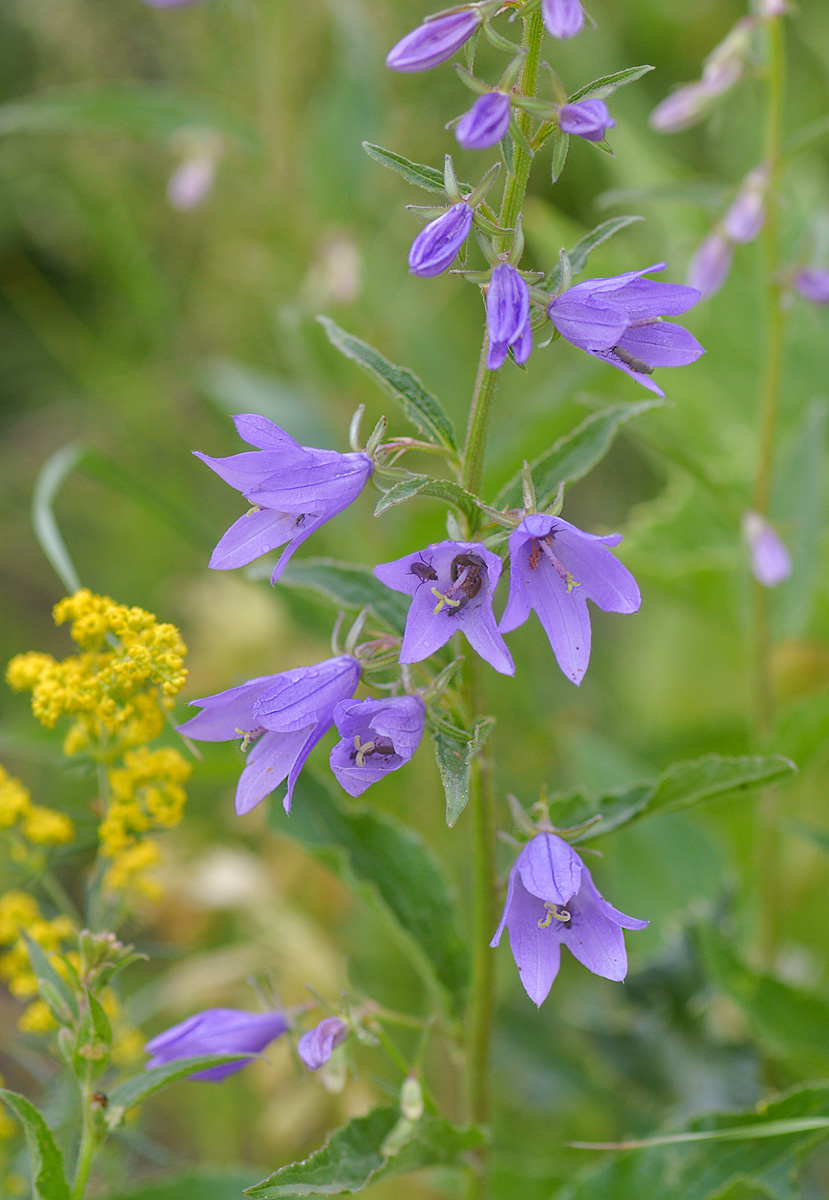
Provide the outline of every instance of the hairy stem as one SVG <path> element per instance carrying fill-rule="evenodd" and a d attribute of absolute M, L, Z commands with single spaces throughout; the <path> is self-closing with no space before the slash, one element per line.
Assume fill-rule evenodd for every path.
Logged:
<path fill-rule="evenodd" d="M 83 1200 L 86 1190 L 97 1147 L 97 1138 L 94 1127 L 92 1109 L 92 1090 L 91 1083 L 87 1082 L 82 1089 L 83 1122 L 81 1139 L 74 1181 L 71 1193 L 71 1200 Z"/>

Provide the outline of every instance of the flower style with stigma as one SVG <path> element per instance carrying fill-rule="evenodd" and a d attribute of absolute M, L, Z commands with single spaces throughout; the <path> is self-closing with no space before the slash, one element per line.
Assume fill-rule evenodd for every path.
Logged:
<path fill-rule="evenodd" d="M 179 733 L 198 741 L 222 741 L 242 739 L 242 751 L 251 746 L 236 792 L 236 813 L 247 814 L 287 778 L 288 786 L 284 802 L 285 811 L 289 813 L 295 783 L 311 751 L 332 726 L 337 703 L 353 695 L 361 675 L 360 663 L 348 654 L 311 667 L 297 668 L 278 674 L 260 677 L 218 694 L 189 702 L 203 710 L 178 728 Z"/>
<path fill-rule="evenodd" d="M 648 272 L 664 270 L 666 263 L 659 263 L 644 269 L 612 277 L 592 279 L 576 285 L 553 299 L 547 309 L 548 316 L 560 334 L 574 345 L 622 370 L 659 396 L 665 394 L 650 377 L 655 368 L 684 365 L 694 362 L 705 352 L 697 341 L 683 326 L 663 322 L 663 315 L 677 315 L 685 312 L 700 300 L 700 291 L 685 285 L 669 284 L 643 278 Z"/>
<path fill-rule="evenodd" d="M 257 1013 L 227 1008 L 215 1008 L 202 1011 L 173 1026 L 149 1041 L 145 1048 L 152 1056 L 145 1066 L 148 1070 L 177 1060 L 208 1055 L 245 1054 L 246 1058 L 192 1074 L 190 1080 L 218 1082 L 245 1067 L 274 1040 L 288 1031 L 289 1024 L 283 1013 L 277 1011 Z"/>
<path fill-rule="evenodd" d="M 629 917 L 614 908 L 601 896 L 581 858 L 569 844 L 555 834 L 544 832 L 536 835 L 521 851 L 510 873 L 506 900 L 500 924 L 490 945 L 496 947 L 506 926 L 511 949 L 523 985 L 531 1000 L 539 1007 L 547 996 L 559 970 L 562 944 L 593 973 L 614 981 L 622 981 L 627 973 L 627 957 L 622 929 L 642 930 L 649 922 Z"/>
<path fill-rule="evenodd" d="M 560 668 L 578 686 L 590 662 L 591 630 L 587 602 L 588 597 L 604 611 L 631 613 L 638 610 L 641 600 L 639 589 L 632 575 L 608 550 L 622 541 L 619 534 L 600 536 L 586 533 L 560 518 L 542 514 L 530 514 L 509 537 L 511 571 L 509 599 L 499 627 L 502 632 L 510 632 L 525 622 L 531 610 L 535 610 L 549 639 Z"/>
<path fill-rule="evenodd" d="M 375 567 L 373 572 L 388 587 L 412 596 L 399 662 L 406 664 L 421 661 L 437 651 L 457 632 L 462 632 L 475 650 L 499 672 L 512 675 L 515 669 L 511 656 L 497 628 L 492 608 L 493 595 L 502 569 L 501 559 L 478 542 L 445 541 L 428 546 L 425 550 Z"/>
<path fill-rule="evenodd" d="M 309 1071 L 316 1071 L 329 1061 L 335 1049 L 344 1042 L 349 1032 L 349 1024 L 337 1017 L 324 1018 L 312 1029 L 301 1035 L 297 1045 L 297 1052 L 303 1063 Z"/>
<path fill-rule="evenodd" d="M 341 786 L 353 797 L 357 797 L 385 775 L 399 769 L 410 761 L 422 738 L 425 715 L 424 703 L 416 696 L 404 696 L 378 700 L 371 699 L 340 701 L 334 709 L 334 721 L 342 740 L 331 750 L 330 765 Z"/>
<path fill-rule="evenodd" d="M 193 453 L 229 485 L 243 494 L 253 507 L 227 530 L 214 550 L 209 565 L 214 569 L 226 570 L 242 566 L 282 545 L 287 544 L 272 574 L 271 582 L 276 583 L 293 553 L 315 531 L 351 504 L 362 490 L 373 470 L 372 458 L 361 452 L 344 454 L 300 446 L 296 441 L 266 417 L 244 413 L 233 418 L 240 437 L 257 449 L 222 458 L 213 458 L 197 451 Z"/>

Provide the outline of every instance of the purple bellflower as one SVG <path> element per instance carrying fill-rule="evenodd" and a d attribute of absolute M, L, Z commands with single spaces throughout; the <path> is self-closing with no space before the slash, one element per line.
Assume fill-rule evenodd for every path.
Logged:
<path fill-rule="evenodd" d="M 719 232 L 715 231 L 702 241 L 689 264 L 687 279 L 688 285 L 698 290 L 702 299 L 708 299 L 720 289 L 728 276 L 734 256 L 734 245 Z"/>
<path fill-rule="evenodd" d="M 497 947 L 505 925 L 508 930 L 511 950 L 524 987 L 531 1000 L 539 1007 L 547 996 L 559 970 L 562 944 L 593 973 L 614 981 L 622 981 L 627 973 L 627 958 L 622 928 L 642 930 L 649 922 L 629 917 L 612 907 L 597 891 L 589 871 L 573 848 L 555 834 L 540 833 L 522 849 L 510 873 L 506 901 L 502 918 L 491 944 Z"/>
<path fill-rule="evenodd" d="M 349 1026 L 338 1017 L 329 1017 L 322 1020 L 312 1029 L 301 1035 L 297 1045 L 297 1051 L 303 1063 L 309 1071 L 315 1071 L 329 1061 L 333 1052 L 346 1038 L 349 1032 Z"/>
<path fill-rule="evenodd" d="M 206 1055 L 244 1053 L 249 1057 L 190 1075 L 190 1080 L 220 1081 L 248 1065 L 252 1058 L 258 1056 L 269 1043 L 286 1032 L 290 1025 L 281 1012 L 256 1013 L 228 1008 L 216 1008 L 203 1011 L 170 1028 L 148 1042 L 145 1048 L 152 1056 L 146 1065 L 146 1070 L 181 1059 Z"/>
<path fill-rule="evenodd" d="M 317 529 L 351 504 L 361 491 L 373 470 L 371 459 L 364 453 L 341 453 L 304 447 L 268 419 L 254 414 L 234 416 L 234 422 L 241 438 L 257 449 L 223 458 L 213 458 L 199 452 L 193 452 L 229 485 L 242 493 L 254 507 L 234 523 L 222 537 L 214 550 L 209 564 L 211 568 L 225 570 L 242 566 L 286 543 L 270 581 L 276 583 L 293 553 Z"/>
<path fill-rule="evenodd" d="M 616 123 L 610 116 L 606 103 L 599 99 L 587 99 L 575 103 L 563 105 L 559 110 L 559 122 L 561 130 L 565 133 L 575 135 L 592 142 L 600 142 L 604 139 L 607 129 L 615 127 Z"/>
<path fill-rule="evenodd" d="M 415 239 L 410 248 L 408 259 L 410 273 L 425 277 L 437 276 L 450 266 L 469 234 L 475 211 L 465 201 L 459 201 L 424 227 Z"/>
<path fill-rule="evenodd" d="M 342 740 L 331 750 L 330 765 L 341 786 L 353 797 L 357 797 L 385 775 L 400 768 L 410 761 L 422 738 L 425 715 L 424 703 L 415 695 L 376 700 L 372 699 L 339 701 L 334 710 L 334 721 Z"/>
<path fill-rule="evenodd" d="M 328 660 L 312 667 L 297 668 L 278 674 L 260 677 L 218 694 L 189 702 L 203 710 L 178 728 L 179 733 L 198 741 L 225 741 L 243 738 L 243 750 L 253 743 L 237 787 L 235 804 L 237 815 L 247 814 L 287 778 L 288 787 L 283 806 L 289 812 L 295 783 L 311 751 L 332 726 L 337 703 L 352 696 L 360 679 L 361 669 L 356 659 L 346 655 Z"/>
<path fill-rule="evenodd" d="M 481 95 L 476 101 L 472 108 L 460 118 L 455 128 L 455 135 L 460 145 L 465 149 L 486 149 L 500 142 L 509 128 L 511 107 L 509 94 L 497 91 Z"/>
<path fill-rule="evenodd" d="M 588 280 L 571 288 L 552 300 L 547 310 L 549 317 L 562 336 L 576 346 L 622 370 L 658 396 L 664 396 L 663 392 L 650 377 L 654 368 L 684 365 L 694 362 L 704 351 L 695 338 L 682 326 L 664 323 L 662 314 L 676 315 L 686 312 L 700 299 L 700 292 L 685 285 L 669 284 L 643 278 L 648 272 L 663 270 L 666 264 L 659 263 L 647 268 L 613 277 Z"/>
<path fill-rule="evenodd" d="M 438 14 L 428 19 L 398 42 L 387 54 L 386 63 L 389 68 L 402 72 L 414 72 L 429 69 L 449 59 L 473 34 L 482 20 L 482 14 L 476 8 L 464 8 Z"/>
<path fill-rule="evenodd" d="M 502 569 L 501 559 L 478 542 L 446 541 L 428 546 L 425 550 L 373 568 L 375 575 L 391 589 L 412 595 L 399 661 L 404 664 L 421 661 L 437 651 L 458 631 L 462 632 L 476 652 L 501 673 L 514 675 L 514 663 L 498 630 L 492 608 L 493 595 Z"/>
<path fill-rule="evenodd" d="M 676 132 L 691 127 L 706 115 L 718 99 L 735 85 L 743 73 L 749 54 L 751 40 L 756 23 L 753 15 L 738 20 L 727 36 L 711 53 L 705 61 L 701 80 L 681 87 L 662 101 L 651 113 L 650 123 L 653 128 L 662 133 Z"/>
<path fill-rule="evenodd" d="M 509 539 L 511 571 L 509 599 L 499 627 L 502 632 L 511 632 L 527 620 L 531 609 L 535 610 L 549 639 L 560 668 L 576 685 L 580 684 L 589 663 L 591 640 L 590 620 L 586 600 L 590 599 L 605 611 L 631 613 L 638 610 L 641 600 L 639 589 L 633 577 L 608 549 L 621 541 L 621 534 L 599 536 L 585 533 L 560 518 L 541 514 L 527 515 Z"/>
<path fill-rule="evenodd" d="M 566 39 L 574 36 L 580 32 L 583 27 L 585 18 L 583 9 L 579 0 L 542 0 L 541 6 L 543 21 L 546 29 L 553 36 L 560 39 Z"/>
<path fill-rule="evenodd" d="M 744 514 L 742 524 L 745 541 L 749 551 L 751 568 L 753 574 L 760 584 L 768 588 L 778 586 L 790 577 L 792 569 L 791 558 L 788 549 L 765 518 L 757 512 L 749 511 Z"/>
<path fill-rule="evenodd" d="M 511 346 L 516 362 L 526 363 L 532 348 L 532 334 L 530 324 L 530 300 L 528 286 L 516 268 L 506 263 L 502 263 L 494 268 L 486 295 L 486 319 L 489 342 L 487 360 L 487 369 L 494 370 L 500 368 L 504 362 Z"/>
<path fill-rule="evenodd" d="M 815 304 L 823 306 L 829 304 L 829 270 L 824 268 L 802 268 L 793 275 L 792 284 L 795 290 L 806 299 Z"/>

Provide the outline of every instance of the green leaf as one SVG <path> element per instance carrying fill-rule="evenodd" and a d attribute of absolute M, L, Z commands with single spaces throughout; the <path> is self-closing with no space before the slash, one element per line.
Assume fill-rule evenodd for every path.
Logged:
<path fill-rule="evenodd" d="M 681 1132 L 615 1143 L 581 1142 L 568 1143 L 574 1148 L 585 1149 L 614 1150 L 645 1149 L 653 1147 L 684 1144 L 701 1141 L 724 1140 L 746 1141 L 789 1134 L 829 1129 L 829 1116 L 793 1118 L 769 1122 L 764 1121 L 752 1126 L 737 1126 L 723 1129 L 689 1132 Z"/>
<path fill-rule="evenodd" d="M 100 1002 L 94 994 L 87 989 L 83 989 L 85 1004 L 78 1029 L 72 1061 L 73 1070 L 79 1079 L 95 1079 L 107 1066 L 112 1038 L 110 1022 Z"/>
<path fill-rule="evenodd" d="M 78 591 L 82 585 L 62 538 L 53 511 L 53 503 L 56 495 L 68 475 L 76 468 L 83 453 L 83 448 L 74 442 L 60 448 L 47 459 L 40 471 L 34 489 L 32 504 L 32 518 L 35 534 L 47 558 L 69 594 Z"/>
<path fill-rule="evenodd" d="M 793 763 L 779 755 L 732 757 L 710 755 L 697 760 L 675 764 L 655 780 L 633 785 L 598 798 L 590 798 L 580 792 L 551 801 L 551 815 L 558 828 L 566 828 L 580 824 L 598 815 L 601 819 L 571 840 L 578 842 L 598 837 L 645 817 L 674 812 L 717 798 L 740 795 L 762 788 L 787 777 L 796 769 Z"/>
<path fill-rule="evenodd" d="M 406 935 L 418 958 L 448 994 L 455 1009 L 461 1009 L 468 982 L 469 963 L 465 944 L 456 921 L 454 900 L 440 865 L 418 833 L 388 816 L 341 802 L 306 768 L 296 786 L 290 819 L 286 819 L 277 802 L 270 808 L 270 825 L 277 833 L 294 838 L 313 853 L 324 853 L 328 862 L 333 849 L 337 868 L 351 882 L 369 886 Z"/>
<path fill-rule="evenodd" d="M 393 591 L 379 581 L 372 571 L 365 567 L 325 558 L 310 558 L 289 561 L 280 579 L 282 585 L 314 591 L 328 599 L 339 608 L 355 612 L 369 606 L 376 616 L 395 632 L 403 634 L 409 605 L 409 598 Z M 251 579 L 269 578 L 273 567 L 272 561 L 252 565 L 246 572 Z"/>
<path fill-rule="evenodd" d="M 479 506 L 477 499 L 459 485 L 451 481 L 412 473 L 409 477 L 395 484 L 381 496 L 375 508 L 374 515 L 379 516 L 390 508 L 417 496 L 430 497 L 444 502 L 469 516 L 476 512 Z"/>
<path fill-rule="evenodd" d="M 456 450 L 455 432 L 452 423 L 437 398 L 427 391 L 419 379 L 408 369 L 395 366 L 368 344 L 343 330 L 327 317 L 321 315 L 318 319 L 322 324 L 331 343 L 347 357 L 353 360 L 380 386 L 382 390 L 400 405 L 405 415 L 416 427 L 433 441 L 452 450 Z"/>
<path fill-rule="evenodd" d="M 23 1126 L 31 1165 L 33 1193 L 34 1200 L 69 1200 L 70 1194 L 64 1171 L 62 1156 L 51 1132 L 39 1110 L 26 1097 L 0 1087 L 0 1098 L 11 1110 Z"/>
<path fill-rule="evenodd" d="M 198 1171 L 192 1171 L 166 1179 L 142 1185 L 135 1189 L 107 1193 L 103 1200 L 236 1200 L 250 1182 L 251 1168 L 228 1168 L 207 1166 Z"/>
<path fill-rule="evenodd" d="M 24 929 L 22 934 L 33 971 L 36 977 L 41 995 L 58 1021 L 65 1024 L 78 1016 L 78 1004 L 76 996 L 61 975 L 57 972 L 40 946 L 30 938 Z M 46 984 L 46 996 L 43 988 Z"/>
<path fill-rule="evenodd" d="M 658 399 L 650 399 L 631 404 L 616 404 L 588 417 L 576 428 L 556 441 L 552 447 L 530 464 L 540 509 L 546 507 L 555 496 L 559 485 L 567 485 L 584 477 L 608 452 L 618 431 L 628 420 L 665 403 Z M 522 506 L 522 476 L 520 471 L 503 487 L 494 500 L 494 505 L 500 508 L 514 508 Z"/>
<path fill-rule="evenodd" d="M 475 723 L 471 732 L 443 723 L 435 724 L 430 728 L 437 764 L 446 796 L 446 822 L 449 827 L 453 827 L 469 800 L 471 769 L 475 759 L 482 749 L 495 723 L 495 717 L 483 717 Z"/>
<path fill-rule="evenodd" d="M 641 216 L 629 215 L 610 219 L 602 223 L 580 239 L 567 253 L 573 275 L 578 275 L 583 271 L 590 254 L 598 247 L 623 229 L 643 219 Z M 561 275 L 561 267 L 557 264 L 544 280 L 544 287 L 555 292 L 560 285 Z"/>
<path fill-rule="evenodd" d="M 569 97 L 568 103 L 574 103 L 579 100 L 586 99 L 605 99 L 616 91 L 620 87 L 636 81 L 655 68 L 649 65 L 643 65 L 623 70 L 597 79 L 579 89 Z"/>
<path fill-rule="evenodd" d="M 463 1166 L 462 1154 L 484 1145 L 484 1134 L 474 1127 L 456 1128 L 441 1117 L 426 1116 L 416 1123 L 410 1136 L 392 1157 L 384 1157 L 381 1148 L 387 1136 L 397 1124 L 400 1114 L 398 1107 L 377 1107 L 365 1116 L 353 1119 L 330 1135 L 324 1146 L 303 1161 L 283 1167 L 259 1184 L 246 1190 L 244 1194 L 259 1200 L 275 1200 L 312 1195 L 335 1195 L 360 1191 L 372 1182 L 432 1166 Z"/>
<path fill-rule="evenodd" d="M 401 175 L 407 182 L 431 192 L 445 194 L 444 177 L 443 171 L 432 167 L 410 161 L 402 156 L 364 140 L 361 145 L 370 158 Z M 470 193 L 473 189 L 471 185 L 462 183 L 458 185 L 462 193 Z"/>
<path fill-rule="evenodd" d="M 214 1054 L 181 1059 L 140 1072 L 115 1087 L 108 1093 L 109 1103 L 106 1112 L 106 1124 L 111 1130 L 120 1125 L 127 1111 L 161 1090 L 198 1072 L 250 1057 L 246 1055 L 232 1054 L 218 1055 Z"/>
<path fill-rule="evenodd" d="M 569 148 L 569 134 L 556 127 L 552 133 L 550 139 L 552 146 L 551 173 L 551 182 L 555 184 L 563 172 Z"/>

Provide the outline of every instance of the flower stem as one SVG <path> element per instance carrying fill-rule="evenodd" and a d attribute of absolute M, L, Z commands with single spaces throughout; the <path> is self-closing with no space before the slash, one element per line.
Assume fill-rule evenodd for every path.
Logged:
<path fill-rule="evenodd" d="M 71 1193 L 71 1200 L 83 1200 L 86 1190 L 97 1147 L 97 1137 L 94 1128 L 92 1110 L 92 1093 L 91 1084 L 87 1083 L 82 1089 L 83 1122 L 81 1139 L 75 1177 Z"/>

